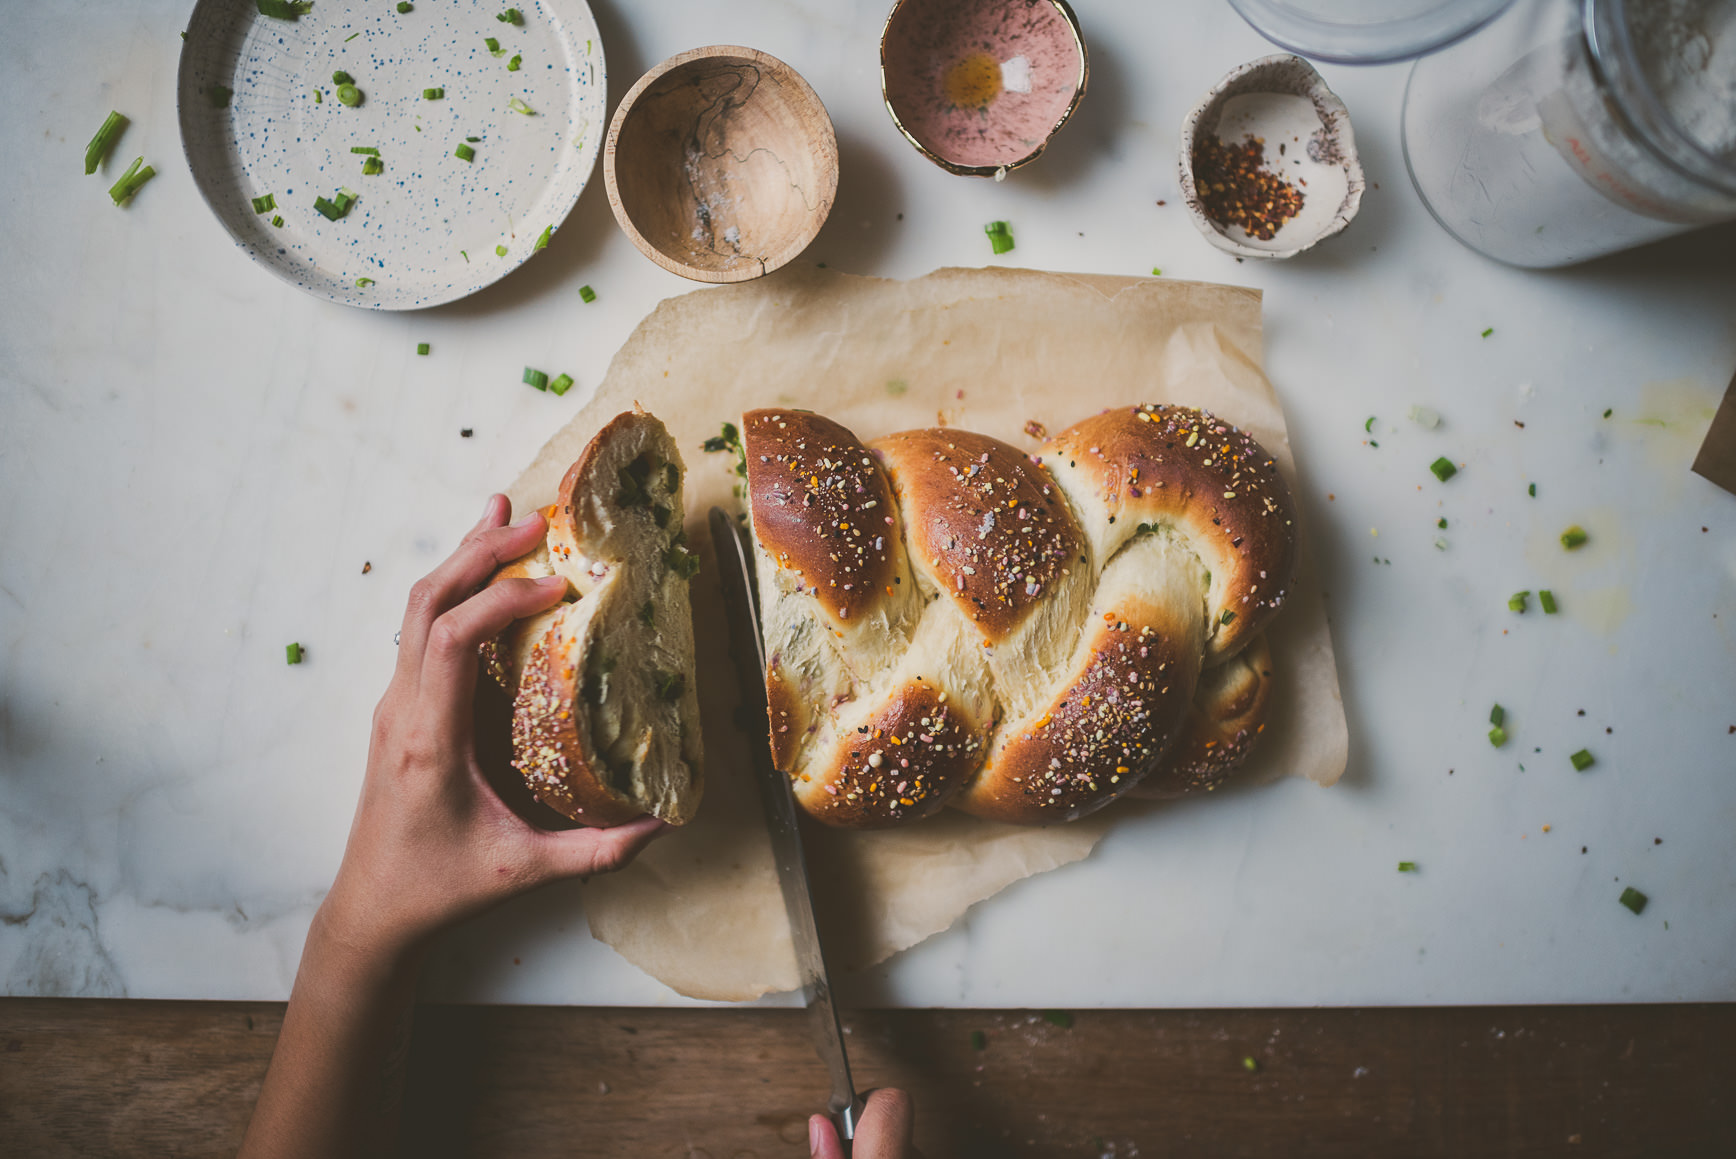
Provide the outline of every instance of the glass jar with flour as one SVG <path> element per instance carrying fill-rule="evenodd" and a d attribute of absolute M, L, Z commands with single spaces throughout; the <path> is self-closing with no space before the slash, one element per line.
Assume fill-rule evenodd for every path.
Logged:
<path fill-rule="evenodd" d="M 1404 152 L 1413 183 L 1433 215 L 1458 240 L 1489 257 L 1525 268 L 1567 265 L 1736 217 L 1736 0 L 1523 0 L 1481 33 L 1416 65 L 1408 82 L 1402 116 Z"/>

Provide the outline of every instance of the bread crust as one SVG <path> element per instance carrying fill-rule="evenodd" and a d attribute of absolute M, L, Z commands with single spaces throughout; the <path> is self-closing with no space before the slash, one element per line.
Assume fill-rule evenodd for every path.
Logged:
<path fill-rule="evenodd" d="M 1207 604 L 1208 624 L 1207 666 L 1220 663 L 1265 629 L 1282 606 L 1294 577 L 1297 558 L 1294 509 L 1289 491 L 1270 456 L 1251 436 L 1203 410 L 1157 404 L 1108 410 L 1065 429 L 1042 448 L 1040 457 L 1067 489 L 1077 508 L 1095 514 L 1083 520 L 1103 559 L 1146 526 L 1173 528 L 1182 534 L 1211 570 Z"/>
<path fill-rule="evenodd" d="M 866 447 L 844 426 L 811 412 L 765 409 L 744 413 L 741 427 L 754 532 L 759 545 L 815 599 L 836 630 L 843 631 L 862 621 L 865 609 L 902 575 L 902 545 L 897 532 L 896 512 L 887 478 Z"/>
<path fill-rule="evenodd" d="M 516 621 L 498 636 L 483 643 L 480 652 L 485 673 L 510 698 L 515 694 L 534 645 L 547 631 L 559 606 L 555 609 Z M 489 586 L 512 579 L 537 579 L 555 575 L 545 540 L 528 553 L 499 567 L 484 586 Z M 551 504 L 540 510 L 546 521 L 551 521 L 559 507 Z M 570 582 L 566 598 L 573 598 Z"/>
<path fill-rule="evenodd" d="M 562 606 L 550 630 L 533 646 L 514 701 L 512 728 L 514 763 L 536 799 L 561 814 L 584 825 L 604 827 L 620 824 L 642 815 L 644 810 L 605 782 L 611 776 L 590 735 L 589 714 L 578 707 L 584 699 L 584 631 L 589 617 L 581 614 L 578 603 Z"/>
<path fill-rule="evenodd" d="M 1139 785 L 1134 795 L 1145 798 L 1164 799 L 1214 790 L 1245 762 L 1265 728 L 1274 683 L 1271 652 L 1266 636 L 1262 633 L 1228 661 L 1202 673 L 1192 702 L 1173 746 L 1155 770 Z"/>
<path fill-rule="evenodd" d="M 930 683 L 914 679 L 887 696 L 873 719 L 850 732 L 827 767 L 798 775 L 791 784 L 798 803 L 815 819 L 838 828 L 885 828 L 934 814 L 945 806 L 981 758 L 983 739 L 981 726 L 946 704 L 943 693 Z"/>
<path fill-rule="evenodd" d="M 1165 794 L 1211 787 L 1244 756 L 1263 719 L 1269 681 L 1248 683 L 1240 675 L 1271 670 L 1261 630 L 1281 608 L 1295 569 L 1296 545 L 1291 497 L 1272 460 L 1250 436 L 1202 411 L 1163 405 L 1105 411 L 1058 434 L 1035 459 L 989 436 L 949 429 L 907 430 L 864 444 L 836 422 L 800 412 L 753 411 L 743 417 L 751 523 L 758 547 L 773 755 L 806 810 L 829 825 L 878 828 L 927 816 L 945 802 L 985 818 L 1024 824 L 1051 824 L 1089 814 L 1156 775 Z M 880 776 L 890 757 L 913 774 L 891 782 Z M 870 528 L 860 505 L 890 512 Z M 1202 671 L 1209 672 L 1203 704 L 1194 704 Z M 1226 665 L 1256 639 L 1258 652 Z"/>
<path fill-rule="evenodd" d="M 675 570 L 693 562 L 682 533 L 682 458 L 664 426 L 638 408 L 615 417 L 595 435 L 563 477 L 555 502 L 542 510 L 549 525 L 544 545 L 499 569 L 489 582 L 553 574 L 568 580 L 567 603 L 516 623 L 482 649 L 483 670 L 512 695 L 512 762 L 537 800 L 583 826 L 613 826 L 649 811 L 676 825 L 691 819 L 702 795 L 703 771 L 687 580 Z M 618 683 L 611 702 L 607 672 L 622 656 L 610 660 L 601 640 L 624 631 L 631 634 L 629 664 L 645 664 L 650 653 L 669 668 L 662 688 Z"/>
<path fill-rule="evenodd" d="M 1047 472 L 1018 449 L 989 436 L 948 428 L 903 431 L 874 441 L 869 446 L 881 457 L 894 483 L 910 554 L 935 590 L 957 603 L 990 645 L 1005 641 L 1037 607 L 1064 568 L 1076 560 L 1083 545 L 1083 534 Z"/>
<path fill-rule="evenodd" d="M 1165 603 L 1129 597 L 1088 630 L 1090 641 L 1084 661 L 1060 687 L 1054 700 L 1040 716 L 1002 725 L 983 769 L 953 803 L 980 817 L 1023 824 L 1048 824 L 1072 820 L 1095 811 L 1132 789 L 1156 767 L 1187 711 L 1198 667 L 1198 631 Z"/>

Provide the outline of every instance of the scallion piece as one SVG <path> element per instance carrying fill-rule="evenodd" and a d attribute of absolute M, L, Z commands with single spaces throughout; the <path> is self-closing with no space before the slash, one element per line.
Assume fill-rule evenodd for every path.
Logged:
<path fill-rule="evenodd" d="M 505 257 L 508 252 L 508 247 L 503 244 L 497 244 L 495 251 L 498 257 Z"/>
<path fill-rule="evenodd" d="M 1531 591 L 1525 590 L 1513 594 L 1508 600 L 1507 605 L 1510 611 L 1521 613 L 1527 612 L 1527 602 Z"/>
<path fill-rule="evenodd" d="M 663 561 L 671 573 L 683 580 L 691 580 L 700 570 L 701 564 L 698 556 L 688 551 L 683 543 L 677 542 L 663 552 Z"/>
<path fill-rule="evenodd" d="M 509 110 L 528 116 L 535 116 L 535 112 L 528 104 L 518 97 L 513 97 L 509 102 Z"/>
<path fill-rule="evenodd" d="M 1437 527 L 1441 529 L 1446 529 L 1448 526 L 1448 520 L 1444 517 L 1442 517 L 1437 520 Z"/>
<path fill-rule="evenodd" d="M 268 194 L 250 199 L 252 207 L 257 216 L 276 209 L 274 194 Z"/>
<path fill-rule="evenodd" d="M 1492 326 L 1481 331 L 1481 337 L 1486 338 L 1492 335 L 1494 331 Z"/>
<path fill-rule="evenodd" d="M 709 453 L 718 453 L 730 450 L 740 450 L 740 438 L 738 428 L 732 423 L 724 422 L 721 427 L 720 435 L 707 438 L 701 446 L 702 451 Z"/>
<path fill-rule="evenodd" d="M 1504 726 L 1505 712 L 1504 707 L 1497 703 L 1492 706 L 1489 719 L 1491 724 L 1496 727 Z"/>
<path fill-rule="evenodd" d="M 117 111 L 112 111 L 87 146 L 85 154 L 85 175 L 94 174 L 101 163 L 105 159 L 128 124 L 128 119 Z"/>
<path fill-rule="evenodd" d="M 1488 735 L 1490 742 L 1494 747 L 1499 748 L 1503 746 L 1508 738 L 1504 728 L 1497 726 L 1490 729 Z"/>
<path fill-rule="evenodd" d="M 1602 415 L 1603 419 L 1608 419 L 1613 415 L 1613 408 L 1606 408 Z"/>
<path fill-rule="evenodd" d="M 348 209 L 348 203 L 341 204 L 337 201 L 329 200 L 323 197 L 316 197 L 314 208 L 329 220 L 335 221 L 344 217 Z"/>
<path fill-rule="evenodd" d="M 984 229 L 991 242 L 993 253 L 997 255 L 1010 251 L 1015 248 L 1009 225 L 1006 221 L 994 221 L 985 225 Z"/>
<path fill-rule="evenodd" d="M 524 371 L 523 382 L 540 391 L 547 391 L 549 383 L 548 376 L 544 372 L 527 366 Z"/>
<path fill-rule="evenodd" d="M 363 276 L 356 279 L 355 285 L 359 288 L 366 288 L 375 284 L 374 279 Z"/>
<path fill-rule="evenodd" d="M 214 107 L 221 109 L 229 107 L 232 96 L 232 90 L 222 85 L 211 85 L 207 91 Z"/>
<path fill-rule="evenodd" d="M 533 247 L 533 252 L 539 251 L 546 248 L 551 238 L 553 229 L 552 225 L 547 225 L 539 236 Z"/>
<path fill-rule="evenodd" d="M 483 139 L 478 136 L 469 136 L 464 139 L 471 143 L 480 143 Z"/>
<path fill-rule="evenodd" d="M 336 85 L 355 84 L 355 78 L 346 71 L 339 70 L 332 73 L 332 83 Z"/>
<path fill-rule="evenodd" d="M 503 55 L 504 51 L 501 47 L 497 38 L 489 37 L 485 39 L 485 45 L 490 53 L 497 57 Z"/>
<path fill-rule="evenodd" d="M 1456 474 L 1457 469 L 1451 461 L 1443 456 L 1434 461 L 1430 466 L 1431 472 L 1443 483 Z"/>
<path fill-rule="evenodd" d="M 1365 423 L 1365 433 L 1371 433 L 1375 420 L 1376 416 L 1370 416 Z"/>
<path fill-rule="evenodd" d="M 429 343 L 424 342 L 417 345 L 416 353 L 420 356 L 425 356 L 430 353 L 431 347 Z"/>
<path fill-rule="evenodd" d="M 1536 484 L 1533 482 L 1528 485 L 1528 493 L 1530 497 L 1536 497 Z"/>
<path fill-rule="evenodd" d="M 284 220 L 281 215 L 277 215 L 272 218 L 271 223 L 275 227 L 280 227 L 284 224 Z"/>
<path fill-rule="evenodd" d="M 1070 1029 L 1074 1023 L 1074 1017 L 1070 1012 L 1058 1010 L 1044 1010 L 1042 1014 L 1043 1019 L 1053 1025 L 1063 1029 Z"/>
<path fill-rule="evenodd" d="M 1233 610 L 1225 609 L 1221 614 L 1219 623 L 1226 626 L 1235 620 L 1236 614 Z"/>
<path fill-rule="evenodd" d="M 980 1030 L 972 1030 L 970 1036 L 970 1041 L 972 1049 L 976 1051 L 981 1051 L 986 1050 L 986 1035 Z"/>
<path fill-rule="evenodd" d="M 1648 903 L 1648 897 L 1642 892 L 1630 887 L 1625 887 L 1619 899 L 1619 903 L 1637 915 L 1641 913 Z"/>
<path fill-rule="evenodd" d="M 523 21 L 522 15 L 518 9 L 514 8 L 510 8 L 497 15 L 497 20 L 501 22 L 513 25 L 522 25 Z"/>
<path fill-rule="evenodd" d="M 318 87 L 313 90 L 316 104 L 320 104 L 323 103 L 323 92 Z"/>
<path fill-rule="evenodd" d="M 549 391 L 558 396 L 564 395 L 574 384 L 575 380 L 569 375 L 562 373 L 552 380 L 549 386 Z"/>
<path fill-rule="evenodd" d="M 1242 1062 L 1244 1070 L 1251 1072 L 1257 1072 L 1259 1068 L 1257 1061 L 1252 1056 L 1245 1056 Z"/>
<path fill-rule="evenodd" d="M 423 90 L 423 98 L 426 100 L 436 100 L 443 99 L 444 95 L 444 91 L 443 87 L 431 87 Z"/>
<path fill-rule="evenodd" d="M 401 14 L 409 14 L 413 9 L 413 5 L 407 0 L 400 0 L 396 5 L 396 11 Z"/>
<path fill-rule="evenodd" d="M 362 103 L 363 95 L 360 89 L 353 84 L 341 84 L 337 90 L 337 98 L 339 102 L 347 107 L 357 107 Z"/>
<path fill-rule="evenodd" d="M 1583 771 L 1595 764 L 1595 759 L 1587 749 L 1582 749 L 1570 755 L 1570 760 L 1576 771 Z"/>
<path fill-rule="evenodd" d="M 1588 540 L 1588 536 L 1584 529 L 1577 525 L 1572 525 L 1561 533 L 1560 541 L 1566 550 L 1576 550 L 1585 544 Z"/>
<path fill-rule="evenodd" d="M 286 660 L 289 665 L 296 665 L 301 663 L 303 658 L 303 650 L 301 645 L 296 642 L 290 642 L 286 647 Z"/>
<path fill-rule="evenodd" d="M 454 155 L 459 159 L 466 162 L 473 162 L 474 156 L 474 151 L 469 144 L 461 143 L 455 148 Z"/>
<path fill-rule="evenodd" d="M 582 301 L 588 304 L 595 301 L 597 297 L 596 293 L 590 285 L 587 284 L 580 287 L 579 294 Z"/>
<path fill-rule="evenodd" d="M 1558 606 L 1551 590 L 1544 589 L 1538 592 L 1541 607 L 1545 614 L 1553 615 L 1557 613 Z"/>
<path fill-rule="evenodd" d="M 363 173 L 364 176 L 376 175 L 383 173 L 384 169 L 383 161 L 377 156 L 368 156 L 364 162 Z"/>
<path fill-rule="evenodd" d="M 508 62 L 507 67 L 508 71 L 517 71 L 521 68 L 522 59 L 521 55 L 515 54 Z"/>
<path fill-rule="evenodd" d="M 148 180 L 155 176 L 155 168 L 143 164 L 144 159 L 140 155 L 129 167 L 120 179 L 109 189 L 109 195 L 117 207 L 125 205 Z"/>
<path fill-rule="evenodd" d="M 1156 277 L 1158 276 L 1162 276 L 1162 272 L 1161 268 L 1157 267 L 1152 267 L 1152 276 Z"/>
<path fill-rule="evenodd" d="M 359 154 L 373 156 L 381 156 L 378 148 L 374 147 L 352 146 L 349 151 L 353 154 Z"/>
<path fill-rule="evenodd" d="M 296 20 L 301 15 L 309 13 L 313 5 L 311 0 L 256 0 L 257 11 L 264 16 L 288 20 Z"/>
<path fill-rule="evenodd" d="M 1399 861 L 1397 867 L 1397 871 L 1401 873 L 1413 873 L 1417 872 L 1417 864 L 1413 861 Z"/>

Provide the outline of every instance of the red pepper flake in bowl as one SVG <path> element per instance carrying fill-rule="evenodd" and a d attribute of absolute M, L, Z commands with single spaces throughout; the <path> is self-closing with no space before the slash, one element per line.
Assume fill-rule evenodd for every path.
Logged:
<path fill-rule="evenodd" d="M 1254 238 L 1270 241 L 1284 224 L 1300 213 L 1304 200 L 1303 194 L 1278 175 L 1265 168 L 1264 140 L 1251 135 L 1240 145 L 1225 142 L 1208 132 L 1195 138 L 1191 160 L 1195 184 L 1206 216 L 1221 226 L 1237 225 Z"/>

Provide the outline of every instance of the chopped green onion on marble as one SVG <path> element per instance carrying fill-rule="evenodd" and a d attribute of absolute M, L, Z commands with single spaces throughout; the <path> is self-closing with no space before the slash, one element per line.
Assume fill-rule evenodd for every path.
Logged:
<path fill-rule="evenodd" d="M 94 174 L 101 163 L 109 153 L 129 122 L 125 116 L 112 110 L 87 146 L 85 153 L 85 175 Z"/>
<path fill-rule="evenodd" d="M 154 168 L 143 163 L 144 159 L 140 155 L 129 167 L 119 180 L 110 188 L 109 193 L 114 204 L 118 207 L 126 205 L 143 185 L 156 175 Z"/>

